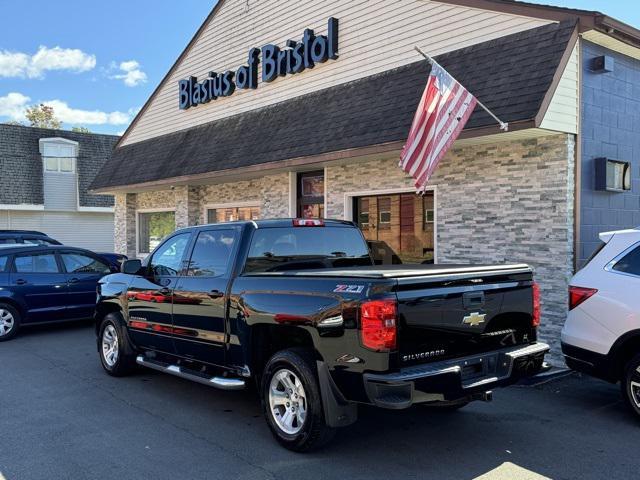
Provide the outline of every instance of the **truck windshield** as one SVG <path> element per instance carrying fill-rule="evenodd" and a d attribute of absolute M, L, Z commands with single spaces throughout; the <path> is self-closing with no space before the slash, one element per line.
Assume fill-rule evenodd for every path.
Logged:
<path fill-rule="evenodd" d="M 301 269 L 340 268 L 354 266 L 372 265 L 372 263 L 367 246 L 359 230 L 355 228 L 307 227 L 286 227 L 258 229 L 254 233 L 244 271 L 248 273 L 255 272 L 270 272 Z"/>

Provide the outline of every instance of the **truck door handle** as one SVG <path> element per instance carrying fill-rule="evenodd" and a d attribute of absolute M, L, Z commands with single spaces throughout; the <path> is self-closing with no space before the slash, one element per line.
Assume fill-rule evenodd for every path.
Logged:
<path fill-rule="evenodd" d="M 80 280 L 79 279 L 74 277 L 75 278 L 72 278 L 67 282 L 72 283 L 76 283 Z"/>
<path fill-rule="evenodd" d="M 165 287 L 161 289 L 160 288 L 159 293 L 163 295 L 167 295 L 171 293 L 171 290 L 169 288 Z"/>
<path fill-rule="evenodd" d="M 25 279 L 17 279 L 16 282 L 17 285 L 24 285 L 28 283 Z"/>
<path fill-rule="evenodd" d="M 216 298 L 220 298 L 224 296 L 224 293 L 223 293 L 218 290 L 214 289 L 209 292 L 209 296 L 214 299 Z"/>

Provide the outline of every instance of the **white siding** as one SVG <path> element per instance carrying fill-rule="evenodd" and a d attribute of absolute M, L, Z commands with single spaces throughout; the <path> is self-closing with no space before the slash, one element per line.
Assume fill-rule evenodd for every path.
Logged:
<path fill-rule="evenodd" d="M 577 134 L 578 130 L 579 100 L 579 52 L 577 41 L 570 58 L 567 64 L 541 124 L 540 127 L 545 129 Z"/>
<path fill-rule="evenodd" d="M 77 200 L 77 174 L 73 173 L 60 173 L 44 172 L 44 205 L 46 210 L 68 210 L 73 211 L 77 210 L 78 201 Z"/>
<path fill-rule="evenodd" d="M 0 211 L 0 229 L 7 229 L 8 227 L 8 212 L 6 211 Z"/>
<path fill-rule="evenodd" d="M 19 229 L 39 230 L 66 245 L 81 247 L 96 251 L 113 251 L 114 245 L 114 213 L 78 212 L 61 212 L 43 211 L 39 212 L 17 211 L 10 211 L 6 228 Z M 0 212 L 0 226 L 2 221 L 2 212 Z"/>
<path fill-rule="evenodd" d="M 421 58 L 414 50 L 415 44 L 434 55 L 546 24 L 550 21 L 446 4 L 427 0 L 351 0 L 345 1 L 307 0 L 226 0 L 186 56 L 166 82 L 131 131 L 123 140 L 122 145 L 132 143 L 212 121 L 217 119 L 260 107 L 417 61 Z M 318 34 L 326 34 L 326 20 L 332 16 L 339 18 L 339 59 L 318 65 L 313 69 L 278 79 L 268 85 L 260 82 L 257 90 L 238 90 L 231 96 L 185 110 L 179 110 L 177 81 L 192 74 L 203 80 L 211 70 L 219 72 L 245 64 L 249 49 L 271 43 L 283 46 L 287 39 L 300 39 L 305 28 L 314 28 Z"/>

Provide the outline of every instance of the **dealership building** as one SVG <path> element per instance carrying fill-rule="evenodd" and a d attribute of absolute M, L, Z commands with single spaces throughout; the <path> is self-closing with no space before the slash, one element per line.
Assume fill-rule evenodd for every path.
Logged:
<path fill-rule="evenodd" d="M 566 313 L 568 279 L 598 245 L 597 232 L 640 225 L 640 31 L 600 13 L 501 0 L 362 0 L 309 2 L 265 0 L 220 0 L 120 140 L 113 155 L 91 186 L 95 193 L 115 195 L 115 249 L 130 256 L 145 256 L 162 237 L 177 227 L 239 219 L 306 216 L 346 219 L 358 222 L 368 240 L 385 240 L 405 261 L 466 262 L 526 262 L 534 266 L 543 301 L 542 337 L 556 345 Z M 397 162 L 430 70 L 426 61 L 415 51 L 415 45 L 431 55 L 510 127 L 504 133 L 487 113 L 478 108 L 432 178 L 424 196 L 416 195 L 412 179 L 401 171 Z"/>

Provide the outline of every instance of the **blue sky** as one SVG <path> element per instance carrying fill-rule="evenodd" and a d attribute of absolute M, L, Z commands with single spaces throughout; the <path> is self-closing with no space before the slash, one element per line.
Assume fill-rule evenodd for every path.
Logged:
<path fill-rule="evenodd" d="M 31 0 L 27 3 L 13 0 L 0 0 L 0 121 L 20 120 L 26 105 L 42 102 L 50 103 L 63 122 L 63 127 L 84 126 L 95 132 L 106 133 L 122 132 L 162 78 L 215 4 L 215 0 L 118 0 L 98 1 L 76 0 Z M 597 10 L 640 28 L 640 11 L 636 0 L 605 1 L 601 0 L 547 0 L 535 2 L 577 8 Z"/>
<path fill-rule="evenodd" d="M 135 112 L 141 107 L 211 10 L 216 0 L 116 0 L 98 1 L 76 0 L 30 0 L 26 2 L 10 0 L 0 0 L 0 122 L 14 118 L 24 105 L 44 101 L 58 101 L 52 105 L 63 117 L 63 129 L 82 125 L 95 132 L 116 133 L 124 130 Z"/>

